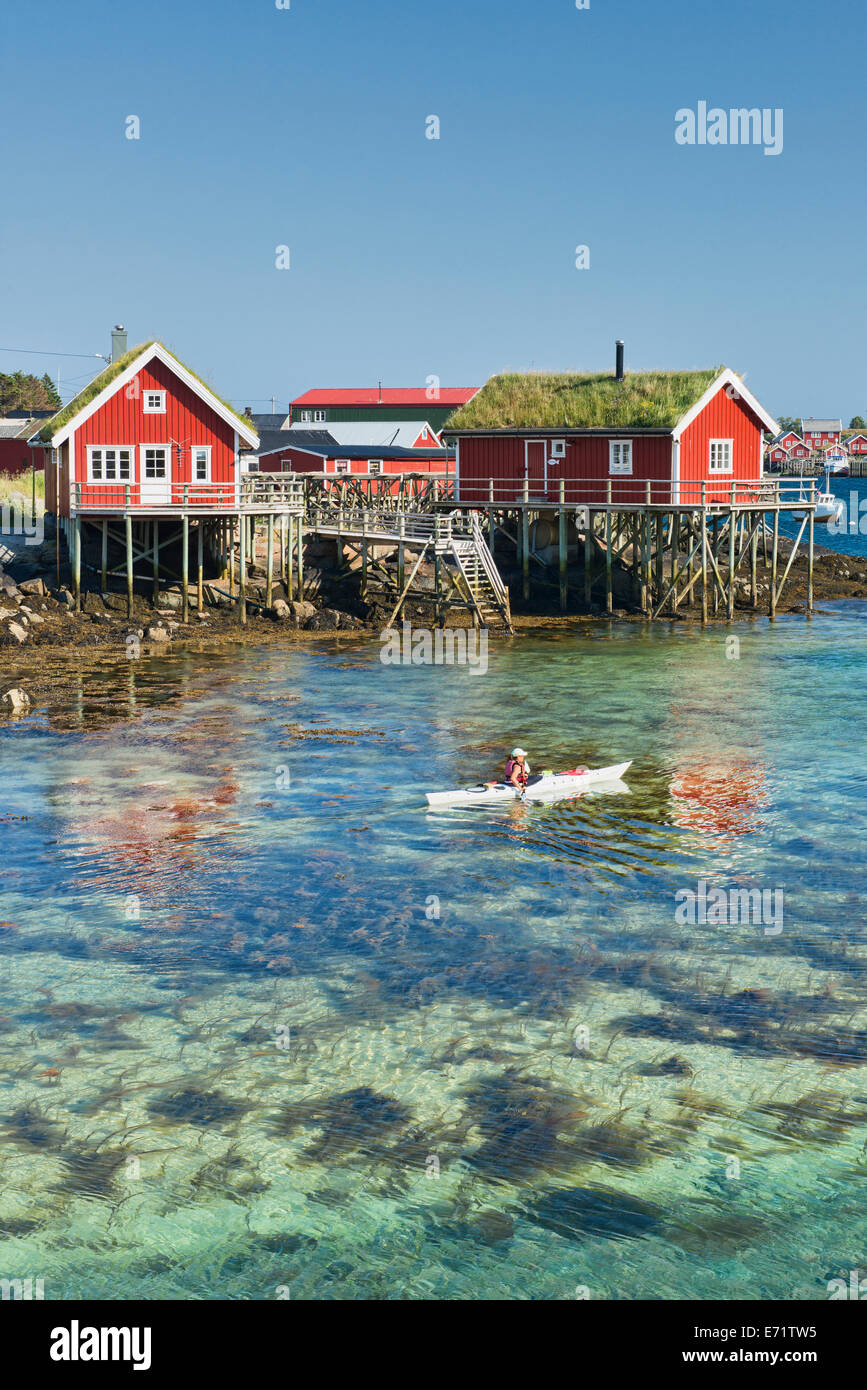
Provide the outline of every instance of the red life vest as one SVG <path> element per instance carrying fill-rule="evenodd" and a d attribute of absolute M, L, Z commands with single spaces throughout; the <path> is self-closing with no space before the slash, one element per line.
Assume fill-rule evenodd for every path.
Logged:
<path fill-rule="evenodd" d="M 505 774 L 505 780 L 507 783 L 511 781 L 513 772 L 516 768 L 520 769 L 521 765 L 517 759 L 509 758 L 506 765 Z M 527 780 L 527 774 L 524 772 L 519 775 L 519 780 L 525 783 Z"/>

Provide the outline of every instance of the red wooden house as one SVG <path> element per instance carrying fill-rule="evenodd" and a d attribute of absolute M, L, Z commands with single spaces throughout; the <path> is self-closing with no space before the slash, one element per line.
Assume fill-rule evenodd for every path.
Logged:
<path fill-rule="evenodd" d="M 257 448 L 259 438 L 252 426 L 225 404 L 159 342 L 153 341 L 123 353 L 82 392 L 43 425 L 37 436 L 46 451 L 46 510 L 63 518 L 86 513 L 92 516 L 122 511 L 148 518 L 180 512 L 185 506 L 215 512 L 235 506 L 240 475 L 240 445 Z"/>
<path fill-rule="evenodd" d="M 840 443 L 842 432 L 842 420 L 809 418 L 802 420 L 802 434 L 804 442 L 810 447 L 812 453 L 820 453 L 826 446 Z"/>
<path fill-rule="evenodd" d="M 374 420 L 428 420 L 438 432 L 446 419 L 454 410 L 467 403 L 478 391 L 478 387 L 442 387 L 436 378 L 430 378 L 427 387 L 411 387 L 333 388 L 320 388 L 307 391 L 290 403 L 289 424 L 326 427 L 330 422 Z"/>
<path fill-rule="evenodd" d="M 290 430 L 268 433 L 263 438 L 255 462 L 261 472 L 289 472 L 331 474 L 338 476 L 350 474 L 380 475 L 385 474 L 424 473 L 454 476 L 454 458 L 447 449 L 439 447 L 373 447 L 369 445 L 345 445 L 338 443 L 327 430 L 303 431 L 294 427 Z"/>
<path fill-rule="evenodd" d="M 451 418 L 443 434 L 457 442 L 456 486 L 458 501 L 467 504 L 547 504 L 637 506 L 649 502 L 686 506 L 730 499 L 733 484 L 739 500 L 755 492 L 763 470 L 764 433 L 778 434 L 778 425 L 732 370 L 624 373 L 620 353 L 614 375 L 536 374 L 493 377 L 471 402 Z"/>
<path fill-rule="evenodd" d="M 842 441 L 849 454 L 854 454 L 858 456 L 867 454 L 867 434 L 858 433 L 847 437 Z"/>
<path fill-rule="evenodd" d="M 40 412 L 39 416 L 30 416 L 26 412 L 0 419 L 0 476 L 15 476 L 31 468 L 41 470 L 44 463 L 43 449 L 30 443 L 30 439 L 40 420 L 46 418 L 46 412 Z"/>

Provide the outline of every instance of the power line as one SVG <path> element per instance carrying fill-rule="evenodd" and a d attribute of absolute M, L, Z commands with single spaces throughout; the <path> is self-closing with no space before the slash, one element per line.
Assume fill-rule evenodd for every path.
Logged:
<path fill-rule="evenodd" d="M 58 352 L 47 350 L 43 351 L 14 348 L 6 348 L 0 347 L 0 352 L 43 356 L 52 356 L 73 358 L 101 358 L 105 355 L 98 353 L 86 354 Z"/>

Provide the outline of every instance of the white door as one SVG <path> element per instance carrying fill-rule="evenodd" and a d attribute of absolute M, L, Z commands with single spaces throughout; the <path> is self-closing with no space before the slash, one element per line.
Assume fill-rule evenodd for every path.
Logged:
<path fill-rule="evenodd" d="M 171 461 L 170 447 L 166 445 L 141 445 L 139 473 L 141 504 L 155 506 L 168 504 L 171 500 Z"/>

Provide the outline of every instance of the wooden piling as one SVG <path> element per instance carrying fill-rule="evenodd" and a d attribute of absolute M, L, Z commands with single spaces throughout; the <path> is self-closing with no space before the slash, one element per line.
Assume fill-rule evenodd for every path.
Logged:
<path fill-rule="evenodd" d="M 246 517 L 242 515 L 239 518 L 240 541 L 239 564 L 239 591 L 240 617 L 242 625 L 246 625 L 247 619 L 246 584 L 248 530 Z"/>
<path fill-rule="evenodd" d="M 757 607 L 757 574 L 758 552 L 758 524 L 754 524 L 750 542 L 750 601 L 753 608 Z"/>
<path fill-rule="evenodd" d="M 495 551 L 495 532 L 494 495 L 494 484 L 493 479 L 489 479 L 489 502 L 488 513 L 489 549 L 493 557 Z M 561 494 L 562 492 L 562 482 L 561 484 Z"/>
<path fill-rule="evenodd" d="M 707 589 L 708 557 L 707 552 L 708 544 L 706 498 L 706 484 L 702 483 L 701 488 L 702 492 L 700 525 L 701 537 L 701 619 L 702 625 L 706 625 L 708 618 L 708 596 Z"/>
<path fill-rule="evenodd" d="M 273 557 L 274 535 L 274 512 L 269 512 L 267 516 L 266 539 L 267 550 L 266 559 L 266 607 L 271 609 L 273 601 Z"/>
<path fill-rule="evenodd" d="M 779 519 L 780 511 L 778 505 L 773 512 L 773 525 L 771 571 L 769 602 L 769 618 L 773 620 L 776 614 L 778 557 L 779 551 Z"/>
<path fill-rule="evenodd" d="M 612 486 L 610 478 L 607 483 L 605 522 L 605 544 L 606 548 L 605 569 L 606 599 L 606 610 L 610 615 L 613 611 L 613 586 L 612 527 Z"/>
<path fill-rule="evenodd" d="M 76 513 L 73 524 L 73 590 L 75 602 L 75 612 L 81 612 L 82 603 L 81 584 L 81 524 L 80 515 Z"/>
<path fill-rule="evenodd" d="M 304 596 L 303 563 L 303 519 L 300 515 L 296 517 L 297 563 L 297 580 L 298 598 L 303 600 Z"/>
<path fill-rule="evenodd" d="M 733 508 L 729 510 L 728 565 L 728 578 L 727 615 L 729 622 L 733 621 L 734 615 L 735 583 L 735 551 L 737 518 Z M 734 494 L 734 486 L 731 493 Z"/>
<path fill-rule="evenodd" d="M 587 608 L 591 607 L 592 595 L 592 566 L 593 554 L 592 531 L 592 514 L 588 506 L 586 512 L 586 521 L 584 537 L 584 603 Z"/>
<path fill-rule="evenodd" d="M 107 591 L 108 585 L 108 522 L 107 518 L 103 518 L 101 525 L 101 591 L 103 594 Z"/>
<path fill-rule="evenodd" d="M 182 519 L 182 617 L 185 624 L 189 622 L 189 517 L 187 509 L 188 503 L 188 484 L 184 484 L 184 511 Z"/>
<path fill-rule="evenodd" d="M 158 606 L 159 600 L 159 521 L 155 518 L 152 524 L 152 551 L 153 573 L 153 588 L 152 597 L 154 607 Z"/>
<path fill-rule="evenodd" d="M 522 565 L 522 590 L 524 602 L 529 602 L 530 594 L 530 580 L 529 563 L 530 559 L 529 542 L 529 511 L 526 505 L 522 508 L 521 516 L 522 553 L 521 557 Z"/>
<path fill-rule="evenodd" d="M 814 567 L 814 514 L 811 509 L 808 524 L 808 567 L 807 586 L 807 608 L 808 614 L 813 615 L 813 589 Z"/>
<path fill-rule="evenodd" d="M 125 488 L 125 525 L 127 602 L 127 617 L 131 619 L 133 611 L 133 591 L 134 587 L 133 566 L 132 521 L 130 506 L 131 487 L 128 483 Z"/>
<path fill-rule="evenodd" d="M 293 558 L 295 518 L 290 514 L 287 518 L 286 576 L 287 597 L 290 602 L 294 600 L 294 569 Z"/>
<path fill-rule="evenodd" d="M 203 558 L 204 518 L 200 515 L 197 530 L 197 612 L 202 613 L 204 609 Z"/>
<path fill-rule="evenodd" d="M 565 479 L 561 478 L 559 485 L 558 543 L 560 610 L 565 613 L 568 607 L 568 549 L 567 516 L 565 508 Z"/>

